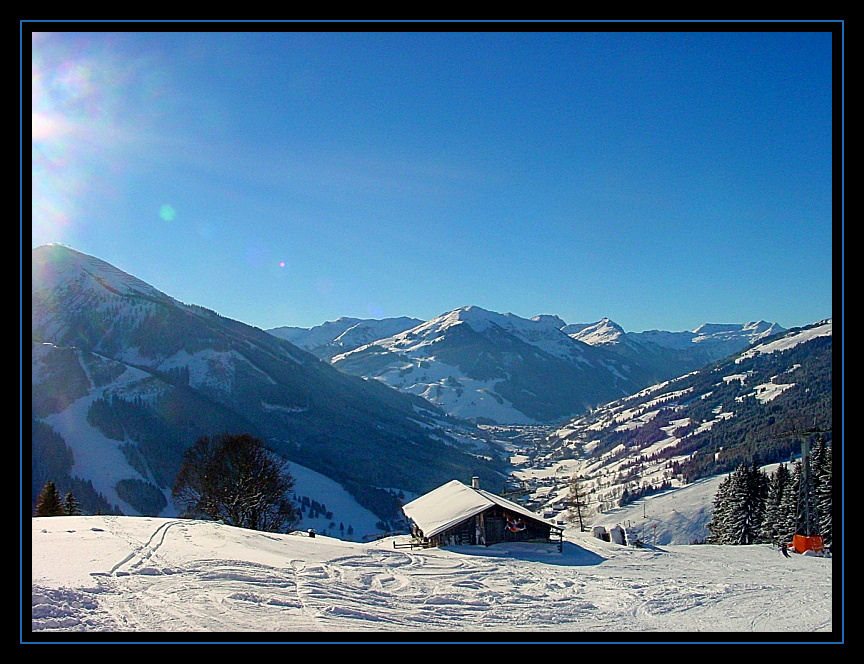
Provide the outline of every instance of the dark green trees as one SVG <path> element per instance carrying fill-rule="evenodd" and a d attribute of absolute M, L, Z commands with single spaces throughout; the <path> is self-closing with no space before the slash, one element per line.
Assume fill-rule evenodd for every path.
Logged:
<path fill-rule="evenodd" d="M 74 495 L 69 491 L 64 498 L 63 504 L 64 514 L 71 516 L 80 515 L 81 513 L 78 502 Z"/>
<path fill-rule="evenodd" d="M 768 477 L 754 462 L 749 465 L 743 464 L 733 473 L 733 490 L 730 497 L 731 509 L 729 514 L 732 543 L 737 544 L 751 544 L 757 542 L 764 519 L 768 482 Z"/>
<path fill-rule="evenodd" d="M 826 546 L 831 546 L 832 542 L 833 491 L 832 484 L 832 449 L 820 441 L 814 451 L 814 458 L 817 458 L 815 453 L 822 445 L 821 456 L 821 463 L 815 468 L 816 482 L 815 491 L 817 504 L 819 508 L 818 527 L 820 533 Z"/>
<path fill-rule="evenodd" d="M 81 515 L 79 503 L 77 499 L 72 492 L 68 492 L 65 497 L 61 500 L 60 493 L 53 481 L 47 481 L 37 497 L 34 509 L 34 516 L 38 517 L 51 516 L 72 516 Z"/>
<path fill-rule="evenodd" d="M 794 523 L 794 502 L 791 503 L 792 509 L 791 520 L 789 512 L 790 499 L 793 495 L 792 476 L 786 464 L 781 464 L 769 478 L 765 506 L 765 514 L 760 533 L 760 541 L 778 544 L 792 538 L 789 529 L 789 525 Z"/>
<path fill-rule="evenodd" d="M 257 530 L 279 532 L 294 526 L 298 520 L 296 510 L 288 497 L 295 481 L 285 470 L 285 462 L 270 452 L 260 440 L 247 434 L 233 435 L 226 434 L 216 438 L 202 437 L 184 453 L 184 460 L 173 487 L 173 497 L 187 508 L 184 516 L 221 520 L 230 525 Z"/>
<path fill-rule="evenodd" d="M 53 481 L 47 481 L 37 498 L 34 515 L 38 517 L 51 516 L 61 516 L 66 514 L 60 495 Z"/>
<path fill-rule="evenodd" d="M 832 533 L 831 527 L 833 506 L 832 501 L 832 456 L 831 451 L 823 437 L 819 436 L 811 451 L 808 473 L 810 496 L 807 515 L 809 523 L 804 524 L 807 530 L 813 533 L 822 535 L 824 544 L 830 545 Z"/>
<path fill-rule="evenodd" d="M 712 517 L 708 525 L 709 535 L 705 542 L 716 544 L 741 544 L 762 543 L 783 544 L 791 542 L 794 534 L 809 530 L 822 535 L 826 547 L 831 545 L 832 499 L 832 483 L 831 448 L 820 438 L 809 455 L 807 473 L 801 460 L 791 470 L 782 463 L 770 477 L 759 470 L 755 463 L 741 465 L 722 481 L 715 495 Z"/>
<path fill-rule="evenodd" d="M 750 544 L 758 542 L 764 519 L 769 482 L 767 477 L 755 463 L 741 465 L 721 484 L 715 497 L 712 519 L 708 526 L 710 534 L 706 542 L 720 544 Z"/>
<path fill-rule="evenodd" d="M 709 533 L 705 543 L 712 544 L 723 544 L 727 543 L 727 522 L 729 511 L 729 497 L 731 489 L 731 475 L 725 478 L 720 484 L 714 498 L 713 503 L 712 517 L 707 526 Z"/>

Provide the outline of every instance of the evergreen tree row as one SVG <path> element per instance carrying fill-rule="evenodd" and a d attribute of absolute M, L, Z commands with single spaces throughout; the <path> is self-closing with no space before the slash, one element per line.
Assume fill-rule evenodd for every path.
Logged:
<path fill-rule="evenodd" d="M 47 481 L 37 498 L 36 505 L 34 511 L 34 516 L 38 517 L 51 516 L 72 516 L 81 514 L 78 502 L 74 495 L 70 492 L 61 500 L 60 495 L 53 481 Z"/>
<path fill-rule="evenodd" d="M 832 544 L 832 453 L 824 439 L 819 437 L 809 458 L 796 462 L 792 470 L 785 464 L 781 464 L 773 474 L 769 475 L 760 470 L 756 462 L 740 464 L 720 485 L 714 498 L 712 518 L 708 525 L 709 535 L 706 542 L 710 544 L 743 544 L 768 543 L 779 545 L 791 542 L 794 534 L 821 535 L 826 547 Z M 801 487 L 806 476 L 808 487 Z"/>

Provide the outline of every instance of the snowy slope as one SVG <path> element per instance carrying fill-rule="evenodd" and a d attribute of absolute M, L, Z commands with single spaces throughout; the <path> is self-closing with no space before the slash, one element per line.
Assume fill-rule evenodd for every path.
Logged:
<path fill-rule="evenodd" d="M 592 324 L 575 324 L 564 326 L 561 330 L 575 339 L 591 345 L 597 345 L 615 343 L 625 334 L 624 330 L 617 324 L 612 321 L 608 318 L 603 318 L 599 321 Z"/>
<path fill-rule="evenodd" d="M 640 539 L 647 544 L 664 546 L 671 544 L 688 544 L 705 540 L 709 533 L 707 525 L 711 518 L 714 498 L 721 483 L 729 474 L 721 474 L 701 479 L 682 487 L 646 497 L 628 506 L 610 510 L 593 518 L 592 524 L 602 524 L 610 527 L 616 524 L 622 525 L 632 539 Z M 775 472 L 779 464 L 770 464 L 760 468 L 769 475 Z"/>
<path fill-rule="evenodd" d="M 775 340 L 754 346 L 742 354 L 735 360 L 737 364 L 749 358 L 759 355 L 786 351 L 798 345 L 819 337 L 832 336 L 832 320 L 828 319 L 806 329 L 792 331 Z"/>
<path fill-rule="evenodd" d="M 640 518 L 645 495 L 683 487 L 682 491 L 697 492 L 703 477 L 727 473 L 758 451 L 762 463 L 784 461 L 800 452 L 800 442 L 790 432 L 817 424 L 825 432 L 831 431 L 831 321 L 821 321 L 810 326 L 788 332 L 700 370 L 658 384 L 602 406 L 551 431 L 536 443 L 530 462 L 525 455 L 518 460 L 514 474 L 531 490 L 528 497 L 536 511 L 553 510 L 561 516 L 560 503 L 568 497 L 568 480 L 577 475 L 587 504 L 582 515 L 590 522 L 618 512 L 620 503 L 635 500 Z M 687 543 L 704 538 L 713 491 L 693 502 L 698 508 L 669 507 L 659 528 L 660 543 Z M 677 493 L 665 492 L 657 507 Z"/>
<path fill-rule="evenodd" d="M 134 442 L 127 436 L 122 440 L 108 437 L 88 420 L 87 413 L 95 401 L 111 394 L 143 396 L 155 401 L 172 386 L 139 369 L 102 359 L 98 368 L 85 352 L 74 350 L 75 354 L 85 371 L 92 389 L 59 412 L 47 414 L 42 420 L 61 436 L 70 450 L 74 461 L 70 475 L 89 479 L 96 491 L 125 514 L 138 515 L 142 511 L 121 497 L 117 489 L 119 481 L 134 479 L 150 483 L 154 488 L 159 486 L 158 479 L 144 466 L 132 463 L 121 447 Z M 298 498 L 304 496 L 326 505 L 333 514 L 332 520 L 304 514 L 298 528 L 313 528 L 319 532 L 331 532 L 345 538 L 360 541 L 381 531 L 376 524 L 381 519 L 358 504 L 346 489 L 336 481 L 296 463 L 290 463 L 287 470 L 295 480 L 294 492 Z M 48 365 L 44 360 L 46 356 L 62 350 L 49 343 L 35 345 L 33 355 L 34 384 L 39 382 Z M 164 495 L 166 507 L 159 513 L 163 516 L 177 516 L 179 509 L 171 500 L 171 489 L 169 485 L 158 488 Z M 116 377 L 109 382 L 98 381 L 97 374 L 100 366 L 103 371 L 111 367 Z M 351 534 L 345 532 L 350 526 Z"/>
<path fill-rule="evenodd" d="M 75 493 L 86 512 L 170 516 L 177 512 L 168 499 L 184 450 L 200 437 L 244 431 L 260 439 L 289 462 L 327 476 L 386 521 L 397 512 L 391 490 L 419 494 L 456 475 L 466 479 L 476 474 L 498 477 L 501 463 L 494 461 L 495 447 L 467 423 L 457 423 L 426 401 L 344 373 L 289 342 L 204 308 L 183 304 L 101 260 L 58 244 L 33 249 L 32 324 L 33 498 L 47 479 L 69 491 L 76 481 Z M 327 497 L 313 493 L 310 498 L 330 505 Z M 72 458 L 67 464 L 52 463 L 57 456 Z M 368 535 L 368 526 L 353 525 Z"/>
<path fill-rule="evenodd" d="M 323 537 L 309 538 L 299 533 L 283 535 L 240 529 L 210 522 L 158 518 L 101 516 L 33 518 L 32 523 L 32 628 L 34 640 L 43 632 L 88 632 L 110 641 L 112 632 L 212 632 L 214 640 L 244 640 L 253 633 L 285 634 L 285 640 L 325 640 L 333 632 L 378 632 L 383 640 L 407 632 L 474 632 L 487 639 L 490 632 L 588 632 L 613 641 L 623 632 L 713 632 L 719 640 L 724 632 L 771 632 L 769 640 L 799 639 L 799 633 L 832 631 L 832 559 L 800 556 L 785 559 L 769 546 L 673 546 L 641 549 L 604 542 L 582 532 L 568 533 L 561 553 L 555 545 L 519 544 L 415 550 L 393 548 L 394 538 L 363 544 Z M 57 551 L 63 551 L 64 565 L 57 565 Z"/>

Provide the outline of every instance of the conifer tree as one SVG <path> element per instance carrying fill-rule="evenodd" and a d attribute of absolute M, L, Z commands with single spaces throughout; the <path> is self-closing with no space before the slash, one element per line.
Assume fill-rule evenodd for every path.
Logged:
<path fill-rule="evenodd" d="M 713 505 L 712 517 L 707 526 L 709 533 L 705 543 L 712 544 L 727 544 L 728 532 L 729 496 L 731 488 L 731 475 L 725 478 L 720 484 L 714 498 Z"/>
<path fill-rule="evenodd" d="M 798 509 L 800 486 L 803 474 L 801 461 L 795 463 L 789 482 L 784 491 L 778 512 L 777 529 L 780 542 L 784 544 L 791 542 L 798 528 Z"/>
<path fill-rule="evenodd" d="M 769 478 L 766 500 L 765 515 L 760 533 L 760 541 L 775 544 L 779 544 L 782 540 L 781 533 L 785 533 L 784 520 L 782 508 L 782 502 L 791 482 L 791 474 L 786 464 L 780 464 L 775 472 Z"/>
<path fill-rule="evenodd" d="M 766 480 L 764 473 L 760 470 L 755 461 L 750 465 L 742 463 L 731 475 L 731 485 L 728 497 L 727 536 L 728 543 L 745 545 L 755 543 L 760 532 L 764 516 Z"/>
<path fill-rule="evenodd" d="M 800 475 L 798 483 L 798 496 L 797 513 L 795 533 L 808 536 L 816 534 L 818 519 L 818 510 L 815 500 L 815 476 L 813 470 L 813 464 L 812 455 L 804 455 L 800 464 Z"/>
<path fill-rule="evenodd" d="M 823 442 L 823 449 L 821 450 L 819 466 L 814 469 L 817 477 L 817 483 L 815 501 L 818 506 L 819 512 L 818 529 L 823 538 L 824 546 L 830 546 L 832 542 L 832 514 L 833 510 L 832 473 L 832 450 Z"/>
<path fill-rule="evenodd" d="M 824 473 L 824 464 L 827 447 L 824 439 L 820 434 L 811 449 L 809 463 L 810 494 L 808 495 L 809 505 L 809 515 L 808 534 L 819 534 L 819 525 L 822 519 L 821 514 L 821 504 L 819 498 L 822 492 L 822 484 L 825 480 Z"/>
<path fill-rule="evenodd" d="M 748 464 L 743 463 L 721 483 L 715 496 L 712 518 L 708 525 L 710 534 L 705 542 L 713 544 L 750 544 L 760 541 L 765 515 L 765 509 L 768 486 L 768 478 L 755 462 Z"/>
<path fill-rule="evenodd" d="M 766 542 L 758 536 L 765 520 L 769 481 L 767 473 L 760 469 L 754 458 L 750 471 L 750 476 L 752 495 L 752 499 L 754 504 L 753 537 L 753 542 Z"/>
<path fill-rule="evenodd" d="M 56 486 L 53 481 L 47 481 L 37 498 L 35 509 L 35 516 L 39 517 L 50 516 L 61 516 L 66 514 L 58 492 Z"/>
<path fill-rule="evenodd" d="M 78 501 L 73 494 L 70 492 L 65 495 L 63 506 L 65 514 L 72 516 L 81 514 Z"/>

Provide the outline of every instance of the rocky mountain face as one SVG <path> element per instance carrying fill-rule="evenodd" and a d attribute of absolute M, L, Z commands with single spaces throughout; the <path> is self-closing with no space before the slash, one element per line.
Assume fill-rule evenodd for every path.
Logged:
<path fill-rule="evenodd" d="M 48 245 L 32 251 L 32 340 L 33 484 L 36 492 L 45 477 L 61 473 L 67 487 L 73 487 L 100 512 L 118 508 L 128 514 L 158 514 L 168 508 L 169 492 L 185 449 L 200 436 L 243 431 L 261 438 L 278 454 L 340 482 L 361 504 L 386 519 L 397 507 L 389 488 L 421 493 L 455 477 L 487 476 L 491 484 L 501 482 L 496 448 L 474 426 L 455 422 L 429 401 L 395 391 L 379 382 L 345 374 L 286 340 L 197 306 L 184 304 L 104 262 L 60 245 Z"/>

